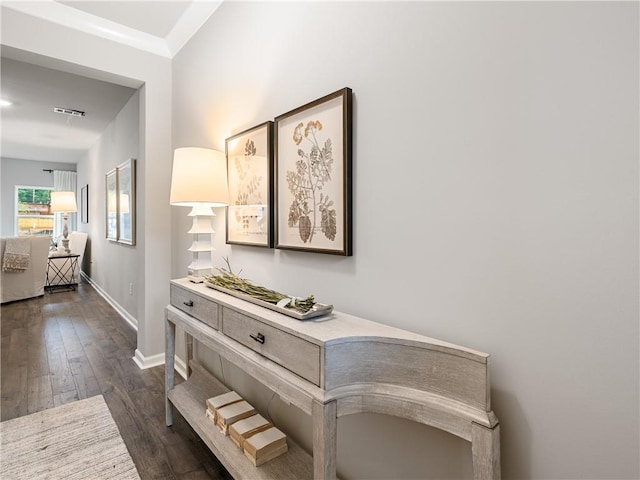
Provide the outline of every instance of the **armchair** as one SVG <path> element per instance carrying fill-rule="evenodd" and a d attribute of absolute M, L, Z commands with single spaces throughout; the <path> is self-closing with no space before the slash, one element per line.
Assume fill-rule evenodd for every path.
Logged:
<path fill-rule="evenodd" d="M 0 269 L 1 273 L 0 292 L 1 290 L 1 303 L 3 303 L 35 297 L 43 295 L 46 276 L 47 260 L 51 238 L 50 236 L 33 236 L 29 238 L 30 244 L 30 251 L 29 266 L 25 270 L 17 272 L 6 272 Z M 6 238 L 2 238 L 0 249 L 0 260 L 4 255 L 6 244 Z"/>

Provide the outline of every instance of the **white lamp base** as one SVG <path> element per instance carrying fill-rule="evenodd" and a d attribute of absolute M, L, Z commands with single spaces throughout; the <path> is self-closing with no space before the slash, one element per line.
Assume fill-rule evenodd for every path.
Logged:
<path fill-rule="evenodd" d="M 194 240 L 189 250 L 193 255 L 193 261 L 187 268 L 188 274 L 187 276 L 188 280 L 194 283 L 202 283 L 205 277 L 213 274 L 213 268 L 211 258 L 211 252 L 214 250 L 213 245 L 213 234 L 215 233 L 212 227 L 212 219 L 215 215 L 210 206 L 194 206 L 189 215 L 193 217 L 193 222 L 192 227 L 188 233 L 194 235 Z"/>
<path fill-rule="evenodd" d="M 63 232 L 62 245 L 64 248 L 66 254 L 68 255 L 71 253 L 69 248 L 68 229 L 68 213 L 64 211 L 63 216 L 63 222 L 64 220 L 63 228 Z"/>
<path fill-rule="evenodd" d="M 188 277 L 187 275 L 188 280 L 194 283 L 201 283 L 204 281 L 204 277 L 212 274 L 212 270 L 211 266 L 202 266 L 193 268 L 191 265 L 188 268 Z"/>

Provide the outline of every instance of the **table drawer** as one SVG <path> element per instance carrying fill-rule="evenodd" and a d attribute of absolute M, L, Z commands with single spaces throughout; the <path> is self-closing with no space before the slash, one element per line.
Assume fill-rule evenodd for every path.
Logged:
<path fill-rule="evenodd" d="M 194 317 L 215 329 L 219 329 L 218 312 L 218 305 L 215 303 L 175 285 L 171 285 L 170 296 L 170 301 L 173 306 Z"/>
<path fill-rule="evenodd" d="M 320 382 L 320 347 L 307 341 L 247 316 L 241 314 L 233 310 L 222 307 L 222 332 L 240 343 L 270 359 L 287 369 L 318 386 Z"/>

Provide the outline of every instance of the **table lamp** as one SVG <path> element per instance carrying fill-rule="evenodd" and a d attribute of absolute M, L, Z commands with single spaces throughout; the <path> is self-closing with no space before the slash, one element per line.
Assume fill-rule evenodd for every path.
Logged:
<path fill-rule="evenodd" d="M 228 193 L 226 163 L 225 153 L 209 149 L 194 147 L 175 148 L 173 162 L 170 201 L 171 205 L 193 207 L 189 214 L 193 219 L 193 224 L 188 233 L 194 235 L 194 240 L 189 250 L 193 255 L 193 261 L 188 267 L 188 279 L 195 283 L 203 282 L 204 276 L 212 274 L 211 252 L 215 250 L 213 246 L 213 238 L 212 217 L 216 216 L 211 207 L 225 207 L 228 203 Z"/>
<path fill-rule="evenodd" d="M 63 220 L 64 220 L 62 244 L 66 254 L 70 254 L 68 234 L 68 214 L 71 212 L 77 212 L 77 207 L 75 195 L 75 192 L 69 191 L 55 191 L 51 193 L 50 205 L 52 213 L 63 213 Z"/>

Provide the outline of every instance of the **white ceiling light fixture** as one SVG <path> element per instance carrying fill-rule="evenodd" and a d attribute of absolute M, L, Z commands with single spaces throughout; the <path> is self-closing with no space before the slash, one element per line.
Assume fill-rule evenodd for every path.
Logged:
<path fill-rule="evenodd" d="M 0 106 L 4 107 L 13 105 L 14 104 L 10 101 L 4 99 L 0 99 Z"/>

